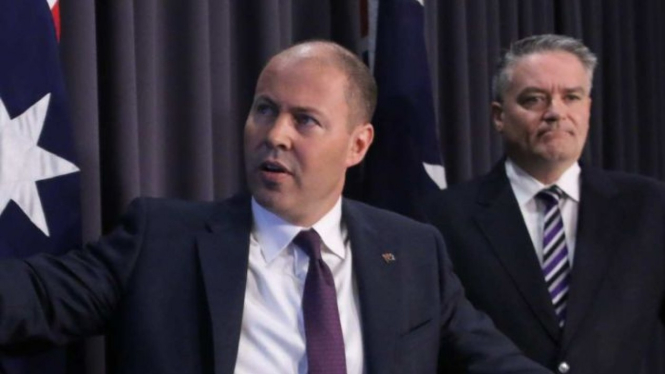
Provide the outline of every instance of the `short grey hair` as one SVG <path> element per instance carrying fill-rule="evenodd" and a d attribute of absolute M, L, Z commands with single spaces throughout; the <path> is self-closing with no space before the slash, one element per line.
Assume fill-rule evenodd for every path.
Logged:
<path fill-rule="evenodd" d="M 496 71 L 492 79 L 492 89 L 493 99 L 498 102 L 502 102 L 505 93 L 511 81 L 511 70 L 515 63 L 525 56 L 546 52 L 555 52 L 560 51 L 567 52 L 577 57 L 589 75 L 590 81 L 590 88 L 593 80 L 593 74 L 597 64 L 597 57 L 579 40 L 568 36 L 551 34 L 544 34 L 526 37 L 511 44 L 508 50 L 500 58 L 497 64 Z"/>

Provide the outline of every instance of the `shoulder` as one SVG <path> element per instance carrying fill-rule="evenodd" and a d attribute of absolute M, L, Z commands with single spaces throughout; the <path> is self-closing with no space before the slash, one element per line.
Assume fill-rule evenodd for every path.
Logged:
<path fill-rule="evenodd" d="M 427 197 L 426 201 L 432 204 L 459 202 L 466 202 L 471 200 L 475 200 L 478 195 L 479 191 L 485 183 L 489 180 L 487 174 L 470 180 L 452 185 L 445 189 L 434 193 Z"/>
<path fill-rule="evenodd" d="M 428 221 L 433 223 L 438 226 L 443 222 L 449 221 L 453 216 L 456 220 L 463 217 L 472 215 L 479 209 L 481 209 L 483 204 L 494 199 L 503 192 L 505 188 L 511 188 L 506 179 L 496 175 L 487 174 L 468 181 L 452 185 L 444 190 L 438 191 L 426 197 L 423 208 Z"/>
<path fill-rule="evenodd" d="M 504 159 L 498 162 L 486 173 L 463 182 L 451 185 L 447 189 L 439 191 L 427 197 L 426 202 L 426 209 L 432 210 L 450 206 L 467 206 L 475 203 L 479 201 L 490 201 L 510 188 L 510 183 L 506 175 Z"/>
<path fill-rule="evenodd" d="M 162 226 L 183 226 L 187 227 L 196 226 L 200 226 L 220 215 L 225 216 L 238 216 L 242 213 L 249 214 L 250 208 L 249 197 L 243 196 L 236 196 L 222 201 L 191 201 L 179 199 L 146 197 L 140 197 L 135 199 L 130 203 L 128 208 L 122 219 L 125 224 L 129 221 L 135 221 L 140 224 L 148 224 Z"/>
<path fill-rule="evenodd" d="M 349 238 L 352 243 L 366 249 L 372 247 L 383 249 L 390 248 L 391 252 L 403 258 L 402 264 L 411 264 L 411 268 L 417 264 L 433 264 L 445 249 L 445 244 L 441 233 L 432 226 L 401 215 L 393 212 L 378 208 L 356 201 L 345 199 L 342 207 L 343 221 L 348 230 Z"/>
<path fill-rule="evenodd" d="M 350 221 L 357 224 L 380 230 L 402 235 L 409 232 L 428 232 L 435 231 L 432 226 L 394 212 L 379 208 L 357 201 L 345 198 L 343 201 L 343 215 L 346 221 Z"/>
<path fill-rule="evenodd" d="M 621 195 L 628 195 L 637 197 L 641 196 L 644 198 L 661 198 L 665 197 L 665 183 L 656 179 L 636 174 L 617 171 L 612 171 L 589 167 L 582 169 L 582 187 L 584 192 L 585 184 L 588 184 L 598 188 L 604 188 L 613 193 L 617 193 Z"/>
<path fill-rule="evenodd" d="M 129 204 L 128 213 L 130 214 L 138 212 L 152 216 L 159 217 L 170 217 L 182 215 L 189 216 L 196 216 L 209 214 L 219 203 L 214 202 L 192 201 L 177 199 L 147 197 L 137 197 Z"/>
<path fill-rule="evenodd" d="M 626 186 L 633 186 L 637 188 L 658 189 L 665 189 L 665 183 L 656 179 L 642 175 L 618 171 L 600 170 L 596 169 L 597 172 L 603 173 L 616 182 Z"/>

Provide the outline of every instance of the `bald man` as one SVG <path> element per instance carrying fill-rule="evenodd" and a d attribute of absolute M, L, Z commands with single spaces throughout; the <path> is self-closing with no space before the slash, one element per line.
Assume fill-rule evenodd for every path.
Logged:
<path fill-rule="evenodd" d="M 245 127 L 246 173 L 251 196 L 239 196 L 222 202 L 196 203 L 159 199 L 137 199 L 115 232 L 88 247 L 57 258 L 43 256 L 0 263 L 0 344 L 6 349 L 19 350 L 62 343 L 95 333 L 109 332 L 111 373 L 340 373 L 437 373 L 452 367 L 471 373 L 539 373 L 548 372 L 524 358 L 508 340 L 498 333 L 488 319 L 471 307 L 450 267 L 441 235 L 433 228 L 341 197 L 346 169 L 361 162 L 372 142 L 374 131 L 370 121 L 376 101 L 376 85 L 365 65 L 353 54 L 334 43 L 317 41 L 299 44 L 273 57 L 261 72 Z"/>

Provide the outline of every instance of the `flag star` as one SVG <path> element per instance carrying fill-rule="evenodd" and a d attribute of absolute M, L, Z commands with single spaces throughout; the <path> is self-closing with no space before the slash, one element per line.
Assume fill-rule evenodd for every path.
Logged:
<path fill-rule="evenodd" d="M 48 237 L 49 231 L 36 183 L 37 181 L 49 179 L 79 171 L 74 164 L 42 148 L 37 144 L 44 125 L 51 94 L 47 94 L 22 114 L 12 119 L 9 115 L 4 104 L 0 98 L 0 214 L 2 214 L 11 199 L 24 211 L 28 218 Z"/>

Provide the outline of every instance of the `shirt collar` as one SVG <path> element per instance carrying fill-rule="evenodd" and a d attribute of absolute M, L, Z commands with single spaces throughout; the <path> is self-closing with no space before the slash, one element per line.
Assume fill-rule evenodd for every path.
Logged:
<path fill-rule="evenodd" d="M 576 202 L 579 202 L 580 194 L 580 180 L 581 168 L 577 162 L 572 165 L 563 173 L 559 179 L 550 185 L 545 185 L 539 181 L 515 164 L 512 160 L 508 158 L 505 163 L 506 174 L 512 187 L 519 205 L 521 206 L 533 199 L 538 192 L 552 185 L 557 185 L 566 195 L 569 198 Z"/>
<path fill-rule="evenodd" d="M 293 225 L 280 217 L 264 208 L 253 198 L 251 205 L 254 223 L 253 231 L 252 232 L 260 247 L 265 260 L 269 263 L 277 257 L 292 241 L 300 231 L 309 229 L 309 228 Z M 328 250 L 344 260 L 346 252 L 342 232 L 341 216 L 342 218 L 341 200 L 341 196 L 331 210 L 312 226 L 322 238 L 323 243 Z"/>

